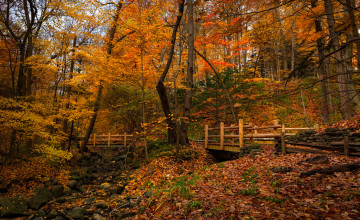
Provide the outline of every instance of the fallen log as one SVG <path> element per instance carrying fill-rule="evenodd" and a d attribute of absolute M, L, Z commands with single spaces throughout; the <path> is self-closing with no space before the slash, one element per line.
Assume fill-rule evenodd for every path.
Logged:
<path fill-rule="evenodd" d="M 354 163 L 347 164 L 332 166 L 332 167 L 317 169 L 311 170 L 306 172 L 302 172 L 300 175 L 300 177 L 305 177 L 313 175 L 318 173 L 321 174 L 332 174 L 336 172 L 344 172 L 349 171 L 356 170 L 360 168 L 360 162 L 356 162 Z"/>

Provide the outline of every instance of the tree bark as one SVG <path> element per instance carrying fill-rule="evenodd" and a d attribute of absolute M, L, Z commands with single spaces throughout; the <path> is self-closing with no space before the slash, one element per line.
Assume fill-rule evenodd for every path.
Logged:
<path fill-rule="evenodd" d="M 173 117 L 171 111 L 170 105 L 168 100 L 166 88 L 164 85 L 164 81 L 168 72 L 170 68 L 173 57 L 176 39 L 176 34 L 182 18 L 184 9 L 184 0 L 183 0 L 179 3 L 179 7 L 176 22 L 173 29 L 171 40 L 171 44 L 169 53 L 169 57 L 165 68 L 156 86 L 162 106 L 163 111 L 166 118 L 166 120 L 168 127 L 168 144 L 175 144 L 176 142 L 176 124 L 173 120 Z"/>
<path fill-rule="evenodd" d="M 323 123 L 328 125 L 329 121 L 329 109 L 327 103 L 327 96 L 326 77 L 327 79 L 326 74 L 325 65 L 323 59 L 325 55 L 324 49 L 325 47 L 325 39 L 322 37 L 317 40 L 317 45 L 318 55 L 320 62 L 318 72 L 321 90 L 321 97 L 322 109 Z M 315 29 L 317 33 L 322 32 L 322 28 L 320 20 L 320 18 L 316 18 L 315 21 Z M 311 3 L 312 8 L 316 7 L 318 3 L 318 0 L 316 0 Z"/>
<path fill-rule="evenodd" d="M 184 104 L 183 117 L 181 124 L 180 144 L 188 144 L 188 127 L 191 111 L 192 100 L 193 90 L 193 86 L 194 64 L 194 42 L 195 38 L 194 33 L 194 29 L 193 6 L 193 0 L 188 0 L 187 4 L 188 8 L 188 13 L 187 11 L 188 17 L 188 56 L 187 67 L 186 84 L 186 88 Z"/>
<path fill-rule="evenodd" d="M 338 34 L 336 30 L 333 6 L 331 0 L 324 0 L 324 4 L 327 20 L 329 31 L 331 45 L 330 45 L 335 52 L 334 54 L 335 62 L 335 70 L 337 77 L 340 100 L 341 106 L 341 110 L 343 119 L 348 119 L 355 114 L 353 104 L 350 98 L 348 89 L 347 84 L 346 74 L 344 70 L 344 61 L 341 55 L 341 51 L 339 51 L 340 45 L 340 40 Z"/>

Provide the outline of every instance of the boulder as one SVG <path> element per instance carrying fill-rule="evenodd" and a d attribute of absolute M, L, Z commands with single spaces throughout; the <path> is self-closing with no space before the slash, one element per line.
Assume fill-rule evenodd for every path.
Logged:
<path fill-rule="evenodd" d="M 84 212 L 83 208 L 79 207 L 75 207 L 69 211 L 68 214 L 71 218 L 76 219 L 83 219 L 84 217 Z"/>
<path fill-rule="evenodd" d="M 52 210 L 47 216 L 48 219 L 54 219 L 57 215 L 58 217 L 58 212 L 56 210 Z"/>
<path fill-rule="evenodd" d="M 56 198 L 60 197 L 64 195 L 64 186 L 60 185 L 56 185 L 52 187 L 51 190 L 52 195 Z"/>
<path fill-rule="evenodd" d="M 83 204 L 87 205 L 90 204 L 94 203 L 96 199 L 95 197 L 90 197 L 86 199 L 83 201 Z"/>
<path fill-rule="evenodd" d="M 8 198 L 2 197 L 4 198 L 0 198 L 0 203 L 1 209 L 0 216 L 5 217 L 15 217 L 24 215 L 27 210 L 28 210 L 28 206 L 26 200 L 23 198 Z"/>
<path fill-rule="evenodd" d="M 55 220 L 65 220 L 65 218 L 61 216 L 57 216 L 56 215 Z"/>
<path fill-rule="evenodd" d="M 42 187 L 38 187 L 40 188 L 36 188 L 35 193 L 36 194 L 28 199 L 28 204 L 30 208 L 36 210 L 40 208 L 42 206 L 46 204 L 50 201 L 52 200 L 53 196 L 50 190 L 46 188 Z"/>
<path fill-rule="evenodd" d="M 103 201 L 98 201 L 100 202 L 95 203 L 95 207 L 99 209 L 107 209 L 109 207 L 108 204 Z"/>
<path fill-rule="evenodd" d="M 94 220 L 103 220 L 104 219 L 100 214 L 96 213 L 93 214 L 91 219 Z"/>
<path fill-rule="evenodd" d="M 67 185 L 68 187 L 72 189 L 76 189 L 78 186 L 79 185 L 77 180 L 71 180 Z"/>
<path fill-rule="evenodd" d="M 72 192 L 71 188 L 65 188 L 63 194 L 66 195 L 70 195 Z"/>
<path fill-rule="evenodd" d="M 64 197 L 60 197 L 56 199 L 56 202 L 59 203 L 65 203 L 66 202 L 66 198 Z"/>

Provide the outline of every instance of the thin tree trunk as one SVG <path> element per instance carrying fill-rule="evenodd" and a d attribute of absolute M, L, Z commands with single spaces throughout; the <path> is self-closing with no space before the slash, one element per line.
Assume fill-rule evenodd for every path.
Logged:
<path fill-rule="evenodd" d="M 103 82 L 104 81 L 100 80 L 99 86 L 97 94 L 93 112 L 94 112 L 90 120 L 90 123 L 87 129 L 84 140 L 82 143 L 81 148 L 80 150 L 82 154 L 85 152 L 88 141 L 93 130 L 93 128 L 95 124 L 98 112 L 100 108 L 101 101 L 103 89 Z M 112 50 L 113 46 L 113 42 L 117 26 L 117 22 L 119 17 L 122 6 L 122 1 L 120 1 L 117 6 L 112 25 L 109 31 L 109 39 L 107 45 L 107 53 L 110 57 Z"/>
<path fill-rule="evenodd" d="M 168 143 L 171 144 L 175 144 L 176 142 L 176 124 L 173 120 L 173 118 L 169 102 L 167 95 L 166 88 L 164 85 L 164 81 L 168 72 L 170 68 L 173 57 L 176 39 L 176 34 L 182 18 L 184 9 L 184 0 L 183 0 L 179 3 L 179 7 L 176 22 L 173 29 L 171 40 L 171 45 L 169 53 L 169 57 L 165 68 L 156 86 L 162 106 L 163 111 L 166 118 L 166 120 L 168 127 Z"/>
<path fill-rule="evenodd" d="M 317 44 L 318 56 L 320 61 L 318 72 L 321 90 L 321 99 L 322 107 L 323 123 L 328 125 L 329 121 L 329 111 L 327 103 L 327 95 L 326 80 L 325 65 L 323 59 L 325 55 L 324 51 L 325 45 L 325 39 L 322 37 L 317 40 Z M 320 22 L 320 18 L 316 18 L 315 21 L 315 29 L 317 33 L 322 31 L 322 27 Z M 318 0 L 316 0 L 311 3 L 312 7 L 313 8 L 317 6 L 318 2 Z"/>
<path fill-rule="evenodd" d="M 181 124 L 180 144 L 184 145 L 188 143 L 188 127 L 191 111 L 192 100 L 193 90 L 193 86 L 194 64 L 194 38 L 195 40 L 194 33 L 195 35 L 194 30 L 193 7 L 193 0 L 188 0 L 187 4 L 188 8 L 188 56 L 187 67 L 186 84 L 186 88 L 184 104 L 183 117 Z"/>

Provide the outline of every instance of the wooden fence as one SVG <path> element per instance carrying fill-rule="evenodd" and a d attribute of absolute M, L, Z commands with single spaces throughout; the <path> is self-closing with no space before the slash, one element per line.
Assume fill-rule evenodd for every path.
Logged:
<path fill-rule="evenodd" d="M 133 140 L 133 135 L 129 134 L 126 133 L 126 132 L 123 134 L 110 134 L 112 133 L 104 134 L 99 134 L 93 133 L 90 137 L 88 142 L 87 145 L 91 145 L 91 146 L 95 147 L 98 145 L 102 146 L 103 147 L 111 147 L 111 145 L 121 145 L 125 146 Z M 85 135 L 80 135 L 78 136 L 79 140 L 79 144 L 81 145 L 81 140 L 82 142 L 85 137 Z"/>
<path fill-rule="evenodd" d="M 292 136 L 297 134 L 295 133 L 289 133 L 289 131 L 297 131 L 313 129 L 315 128 L 286 128 L 285 125 L 279 125 L 278 120 L 274 120 L 274 124 L 267 126 L 256 126 L 252 124 L 244 124 L 241 118 L 238 126 L 232 125 L 226 128 L 223 122 L 220 123 L 220 127 L 215 128 L 211 128 L 207 125 L 205 125 L 205 148 L 208 149 L 238 152 L 245 146 L 245 142 L 252 144 L 261 141 L 265 141 L 274 143 L 277 140 L 281 140 L 281 151 L 284 155 L 286 152 L 285 136 Z"/>

